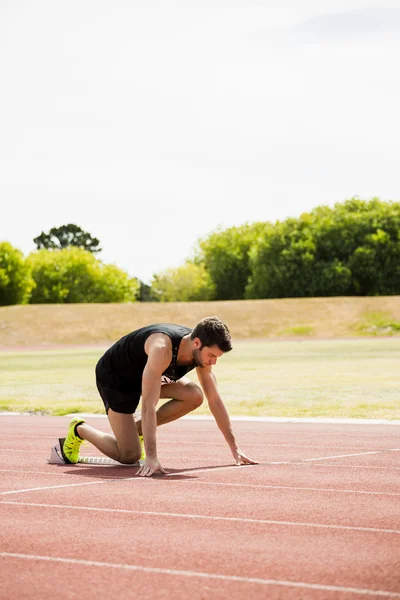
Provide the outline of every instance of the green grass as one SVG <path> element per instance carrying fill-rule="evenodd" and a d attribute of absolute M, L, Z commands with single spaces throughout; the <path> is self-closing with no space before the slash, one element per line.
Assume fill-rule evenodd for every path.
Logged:
<path fill-rule="evenodd" d="M 400 296 L 300 298 L 196 302 L 109 304 L 61 304 L 0 306 L 0 349 L 27 349 L 39 346 L 44 349 L 56 346 L 84 346 L 108 345 L 131 331 L 150 323 L 178 323 L 193 327 L 203 318 L 210 315 L 217 315 L 228 324 L 234 340 L 314 339 L 350 339 L 362 336 L 400 336 Z"/>
<path fill-rule="evenodd" d="M 400 331 L 400 321 L 394 320 L 389 313 L 381 311 L 371 311 L 373 312 L 368 312 L 363 315 L 364 319 L 362 322 L 357 325 L 357 331 L 363 335 L 376 336 L 392 336 L 398 334 Z"/>
<path fill-rule="evenodd" d="M 237 342 L 232 352 L 222 357 L 215 368 L 219 389 L 231 415 L 314 417 L 341 417 L 400 419 L 400 338 L 387 338 L 318 341 L 305 339 L 297 341 L 247 341 Z M 95 385 L 94 367 L 103 349 L 80 349 L 25 352 L 0 352 L 0 410 L 41 413 L 59 415 L 75 412 L 103 413 L 103 406 Z M 195 414 L 210 414 L 206 402 Z M 193 371 L 190 376 L 196 381 L 196 375 Z"/>
<path fill-rule="evenodd" d="M 300 325 L 284 329 L 281 333 L 282 336 L 299 337 L 305 336 L 309 336 L 312 337 L 314 333 L 314 328 L 310 326 L 306 325 Z"/>

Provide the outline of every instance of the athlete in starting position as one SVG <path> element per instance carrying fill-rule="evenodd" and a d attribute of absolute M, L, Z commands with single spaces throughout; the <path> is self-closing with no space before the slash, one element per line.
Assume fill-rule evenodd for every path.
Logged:
<path fill-rule="evenodd" d="M 256 460 L 251 460 L 238 448 L 232 429 L 228 413 L 218 391 L 212 367 L 222 355 L 232 349 L 231 337 L 227 327 L 218 317 L 209 317 L 202 320 L 193 330 L 184 326 L 172 324 L 157 324 L 144 327 L 123 337 L 107 350 L 96 365 L 96 382 L 114 435 L 104 433 L 87 425 L 83 419 L 73 419 L 62 449 L 63 457 L 70 463 L 78 462 L 80 445 L 86 439 L 105 455 L 124 464 L 134 464 L 141 458 L 145 460 L 137 473 L 142 476 L 150 476 L 157 472 L 166 473 L 157 457 L 156 432 L 157 426 L 173 421 L 194 410 L 201 405 L 204 396 L 201 388 L 184 375 L 196 367 L 197 374 L 211 411 L 230 448 L 236 464 L 257 464 Z M 135 422 L 134 414 L 142 395 L 141 419 Z M 174 398 L 163 404 L 156 412 L 156 406 L 160 398 Z"/>

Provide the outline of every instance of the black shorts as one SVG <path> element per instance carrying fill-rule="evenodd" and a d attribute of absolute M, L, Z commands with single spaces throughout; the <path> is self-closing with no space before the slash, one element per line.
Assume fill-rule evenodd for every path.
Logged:
<path fill-rule="evenodd" d="M 107 414 L 109 408 L 116 412 L 126 414 L 133 414 L 136 410 L 140 400 L 141 392 L 140 385 L 137 389 L 133 389 L 126 392 L 122 392 L 107 386 L 97 377 L 96 382 L 97 387 L 104 404 L 106 412 Z"/>

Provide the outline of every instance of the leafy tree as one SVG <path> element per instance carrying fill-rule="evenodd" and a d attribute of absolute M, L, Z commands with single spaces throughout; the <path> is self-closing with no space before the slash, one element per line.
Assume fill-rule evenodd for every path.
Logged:
<path fill-rule="evenodd" d="M 251 225 L 247 224 L 239 227 L 232 227 L 224 231 L 218 230 L 199 242 L 199 250 L 196 257 L 197 264 L 203 264 L 209 275 L 215 289 L 215 300 L 226 300 L 241 299 L 245 297 L 245 290 L 250 274 L 250 266 L 249 253 L 251 246 L 266 226 L 264 223 L 256 223 Z"/>
<path fill-rule="evenodd" d="M 32 289 L 34 285 L 29 266 L 26 262 L 22 253 L 7 242 L 0 242 L 0 305 L 6 305 L 23 304 L 27 303 Z"/>
<path fill-rule="evenodd" d="M 315 238 L 319 250 L 317 260 L 331 261 L 338 260 L 351 275 L 346 293 L 353 295 L 395 294 L 400 292 L 400 203 L 384 202 L 377 198 L 367 201 L 353 198 L 345 202 L 336 204 L 332 210 L 322 206 L 322 210 L 316 209 L 311 213 L 315 219 Z"/>
<path fill-rule="evenodd" d="M 139 282 L 114 265 L 106 265 L 94 257 L 92 253 L 80 248 L 70 247 L 59 250 L 50 251 L 42 249 L 31 254 L 28 259 L 36 285 L 30 300 L 31 303 L 63 303 L 100 302 L 135 302 Z"/>
<path fill-rule="evenodd" d="M 283 222 L 278 222 L 274 225 L 270 224 L 265 228 L 262 236 L 254 243 L 250 253 L 251 265 L 251 274 L 246 290 L 246 298 L 258 298 L 269 297 L 273 298 L 293 296 L 297 297 L 313 294 L 306 291 L 313 287 L 313 275 L 314 259 L 316 248 L 311 234 L 307 217 L 303 215 L 300 219 L 288 219 Z"/>
<path fill-rule="evenodd" d="M 98 239 L 93 237 L 78 226 L 73 224 L 70 224 L 59 227 L 54 227 L 47 233 L 42 232 L 40 235 L 33 240 L 37 247 L 37 249 L 59 249 L 66 248 L 70 246 L 75 246 L 89 251 L 93 253 L 101 252 L 100 243 Z"/>
<path fill-rule="evenodd" d="M 158 302 L 160 299 L 158 295 L 153 290 L 151 285 L 146 284 L 142 281 L 139 280 L 139 288 L 136 294 L 136 299 L 141 302 Z"/>
<path fill-rule="evenodd" d="M 205 301 L 213 299 L 214 291 L 212 283 L 203 265 L 199 265 L 189 261 L 182 266 L 175 269 L 169 269 L 159 274 L 154 276 L 152 284 L 152 293 L 162 302 L 178 302 Z"/>
<path fill-rule="evenodd" d="M 104 264 L 98 261 L 92 270 L 93 280 L 93 288 L 90 296 L 88 295 L 88 302 L 104 303 L 119 302 L 132 302 L 136 301 L 137 295 L 139 288 L 139 281 L 135 278 L 130 277 L 128 274 L 115 265 L 109 264 Z"/>
<path fill-rule="evenodd" d="M 297 219 L 290 219 L 267 227 L 252 247 L 250 254 L 251 275 L 246 290 L 246 298 L 264 298 L 316 296 L 400 294 L 400 203 L 383 202 L 376 198 L 368 201 L 353 198 L 343 203 L 338 203 L 332 208 L 321 206 Z"/>

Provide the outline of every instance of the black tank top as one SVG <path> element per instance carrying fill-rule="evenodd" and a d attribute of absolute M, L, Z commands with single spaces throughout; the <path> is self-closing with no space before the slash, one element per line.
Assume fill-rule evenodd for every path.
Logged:
<path fill-rule="evenodd" d="M 177 358 L 180 342 L 184 336 L 191 333 L 192 329 L 184 326 L 173 324 L 154 324 L 136 330 L 123 337 L 110 347 L 100 359 L 96 367 L 96 374 L 100 381 L 107 386 L 123 391 L 127 391 L 141 387 L 142 376 L 148 357 L 144 349 L 147 338 L 154 333 L 163 333 L 170 337 L 172 344 L 172 356 L 171 363 L 163 373 L 164 381 L 177 381 L 196 366 L 194 362 L 188 365 L 177 365 Z"/>

